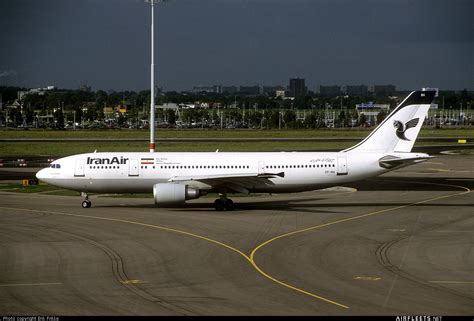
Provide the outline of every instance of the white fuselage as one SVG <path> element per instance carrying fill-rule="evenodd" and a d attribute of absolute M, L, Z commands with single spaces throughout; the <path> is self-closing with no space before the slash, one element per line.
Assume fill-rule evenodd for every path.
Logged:
<path fill-rule="evenodd" d="M 37 178 L 57 186 L 82 192 L 86 194 L 82 206 L 86 208 L 91 206 L 86 193 L 123 193 L 153 192 L 156 204 L 182 203 L 190 199 L 194 199 L 209 192 L 218 192 L 221 197 L 214 202 L 216 210 L 233 209 L 233 202 L 225 197 L 229 193 L 245 193 L 258 192 L 279 193 L 308 191 L 360 180 L 380 175 L 388 171 L 424 161 L 431 157 L 426 154 L 411 153 L 414 143 L 436 93 L 432 90 L 413 91 L 362 141 L 356 145 L 340 152 L 233 152 L 135 153 L 93 153 L 70 156 L 54 161 L 51 166 L 38 172 Z M 154 144 L 150 143 L 150 149 L 154 151 Z"/>
<path fill-rule="evenodd" d="M 171 182 L 178 177 L 191 178 L 180 182 L 204 191 L 221 191 L 217 187 L 195 179 L 203 176 L 248 175 L 281 174 L 260 182 L 252 181 L 245 184 L 247 192 L 296 192 L 312 190 L 373 177 L 389 171 L 379 165 L 379 159 L 388 153 L 321 152 L 214 152 L 156 153 L 93 153 L 70 156 L 54 161 L 52 167 L 41 170 L 37 176 L 42 180 L 57 186 L 87 193 L 92 192 L 109 192 L 116 193 L 151 192 L 154 184 Z"/>

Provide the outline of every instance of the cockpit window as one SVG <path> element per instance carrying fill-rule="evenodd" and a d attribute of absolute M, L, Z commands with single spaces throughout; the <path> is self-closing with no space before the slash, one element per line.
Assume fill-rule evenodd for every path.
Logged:
<path fill-rule="evenodd" d="M 50 168 L 55 168 L 60 169 L 61 168 L 60 164 L 51 164 Z"/>

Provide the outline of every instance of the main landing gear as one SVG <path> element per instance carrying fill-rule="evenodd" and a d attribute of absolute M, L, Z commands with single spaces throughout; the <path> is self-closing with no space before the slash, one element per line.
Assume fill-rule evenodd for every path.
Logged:
<path fill-rule="evenodd" d="M 91 207 L 91 203 L 90 199 L 89 201 L 88 194 L 83 192 L 82 191 L 81 196 L 85 197 L 85 199 L 82 203 L 82 207 L 85 208 L 89 208 Z"/>
<path fill-rule="evenodd" d="M 227 198 L 226 194 L 220 194 L 220 198 L 215 200 L 214 205 L 214 206 L 217 211 L 222 211 L 224 210 L 231 211 L 235 209 L 234 204 L 234 202 L 230 199 Z"/>

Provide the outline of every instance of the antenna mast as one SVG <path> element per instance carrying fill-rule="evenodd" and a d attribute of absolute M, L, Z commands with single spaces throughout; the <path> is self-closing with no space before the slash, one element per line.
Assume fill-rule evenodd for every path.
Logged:
<path fill-rule="evenodd" d="M 161 2 L 163 0 L 147 0 L 144 2 L 149 2 L 151 6 L 151 71 L 150 75 L 151 81 L 150 88 L 151 86 L 150 96 L 151 94 L 150 115 L 150 151 L 151 153 L 155 152 L 155 99 L 154 76 L 154 7 L 157 2 Z"/>

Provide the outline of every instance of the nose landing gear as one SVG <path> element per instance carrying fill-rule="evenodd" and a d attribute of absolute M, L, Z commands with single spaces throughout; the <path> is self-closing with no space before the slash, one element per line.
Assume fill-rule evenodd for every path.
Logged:
<path fill-rule="evenodd" d="M 90 208 L 91 206 L 91 202 L 88 197 L 88 194 L 83 192 L 81 194 L 82 197 L 85 197 L 85 199 L 82 203 L 82 207 L 85 208 Z"/>

